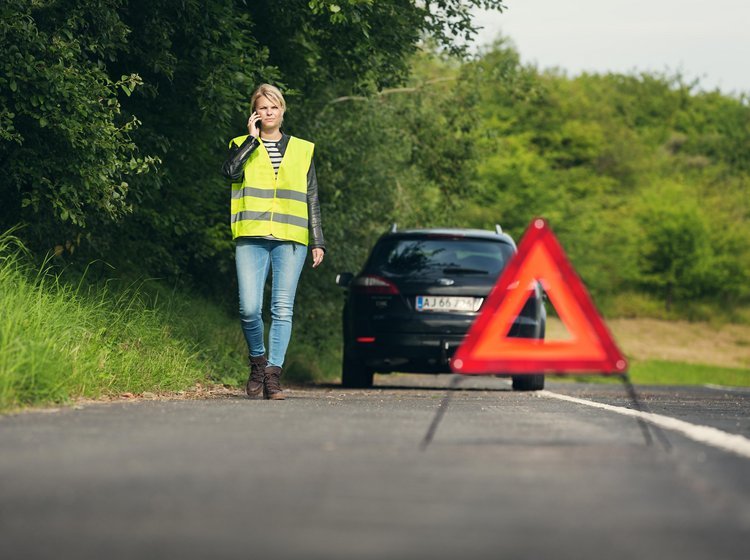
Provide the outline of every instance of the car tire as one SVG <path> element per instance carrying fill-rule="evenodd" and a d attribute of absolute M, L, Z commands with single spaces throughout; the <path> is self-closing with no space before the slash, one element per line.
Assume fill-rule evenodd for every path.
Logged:
<path fill-rule="evenodd" d="M 543 374 L 528 374 L 524 375 L 512 376 L 512 389 L 515 391 L 535 391 L 544 389 L 545 377 Z M 546 335 L 546 310 L 542 308 L 542 321 L 538 339 L 540 340 L 544 340 Z"/>
<path fill-rule="evenodd" d="M 362 362 L 358 360 L 348 351 L 344 350 L 342 362 L 342 370 L 341 381 L 342 387 L 349 388 L 371 388 L 373 384 L 374 371 L 366 368 Z"/>
<path fill-rule="evenodd" d="M 535 391 L 544 389 L 545 377 L 543 374 L 528 374 L 524 375 L 512 376 L 512 389 L 515 391 Z"/>

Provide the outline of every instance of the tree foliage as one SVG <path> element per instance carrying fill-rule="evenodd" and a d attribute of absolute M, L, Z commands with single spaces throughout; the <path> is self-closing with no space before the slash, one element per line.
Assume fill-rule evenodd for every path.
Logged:
<path fill-rule="evenodd" d="M 518 235 L 534 215 L 547 216 L 591 290 L 603 301 L 618 294 L 639 291 L 658 297 L 667 308 L 700 300 L 737 304 L 747 300 L 750 275 L 750 253 L 741 239 L 750 238 L 750 175 L 746 164 L 750 153 L 749 99 L 702 91 L 677 76 L 653 74 L 629 75 L 582 75 L 575 78 L 521 64 L 517 51 L 501 41 L 470 65 L 469 80 L 481 96 L 477 106 L 479 163 L 477 181 L 466 210 L 479 226 L 496 219 Z"/>
<path fill-rule="evenodd" d="M 0 43 L 2 47 L 2 73 L 0 77 L 0 163 L 3 167 L 1 224 L 7 227 L 22 217 L 34 222 L 40 235 L 48 235 L 61 225 L 69 224 L 80 229 L 121 217 L 130 207 L 127 197 L 130 177 L 146 171 L 158 161 L 155 157 L 140 154 L 129 133 L 139 124 L 136 117 L 124 117 L 118 95 L 131 91 L 142 82 L 137 75 L 111 75 L 101 66 L 101 60 L 109 55 L 125 40 L 126 29 L 105 17 L 99 20 L 81 7 L 61 14 L 58 25 L 48 26 L 37 21 L 49 22 L 49 18 L 37 16 L 55 11 L 50 7 L 31 9 L 33 4 L 20 0 L 9 0 L 0 7 Z M 91 28 L 89 33 L 81 33 L 82 28 Z"/>
<path fill-rule="evenodd" d="M 471 37 L 477 31 L 469 16 L 474 6 L 502 8 L 500 0 L 412 2 L 408 0 L 291 0 L 286 2 L 231 0 L 45 0 L 34 1 L 10 0 L 0 8 L 0 42 L 4 72 L 0 82 L 0 161 L 8 172 L 2 184 L 3 209 L 0 213 L 0 228 L 24 221 L 35 226 L 25 231 L 31 245 L 43 251 L 63 241 L 82 240 L 83 258 L 103 257 L 120 266 L 135 266 L 152 274 L 201 276 L 228 272 L 225 184 L 216 171 L 225 152 L 227 139 L 244 131 L 250 93 L 259 82 L 268 81 L 283 87 L 289 98 L 288 131 L 304 135 L 323 126 L 318 117 L 332 99 L 353 95 L 365 95 L 402 84 L 409 72 L 409 58 L 426 34 L 434 34 L 440 48 L 459 53 L 466 48 L 453 40 L 456 35 Z"/>

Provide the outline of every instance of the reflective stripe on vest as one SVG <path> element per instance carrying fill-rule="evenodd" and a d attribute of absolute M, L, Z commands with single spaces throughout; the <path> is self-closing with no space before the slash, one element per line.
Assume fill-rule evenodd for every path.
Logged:
<path fill-rule="evenodd" d="M 291 136 L 276 176 L 269 156 L 262 142 L 252 153 L 245 164 L 243 182 L 232 184 L 231 211 L 231 224 L 233 239 L 244 236 L 266 236 L 271 235 L 277 238 L 297 242 L 307 246 L 308 240 L 307 175 L 312 159 L 314 144 Z M 239 146 L 248 136 L 241 136 L 233 139 L 230 143 Z"/>

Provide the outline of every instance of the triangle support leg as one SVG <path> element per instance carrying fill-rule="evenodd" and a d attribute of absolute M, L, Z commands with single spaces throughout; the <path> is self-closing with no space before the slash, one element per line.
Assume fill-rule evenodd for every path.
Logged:
<path fill-rule="evenodd" d="M 654 425 L 651 426 L 639 416 L 637 419 L 647 445 L 651 446 L 653 441 L 651 436 L 650 427 L 654 432 L 666 451 L 670 451 L 672 446 L 665 434 L 658 426 Z M 625 373 L 619 376 L 634 407 L 639 412 L 650 413 L 648 407 L 639 398 L 634 386 L 631 381 L 628 374 Z"/>
<path fill-rule="evenodd" d="M 457 374 L 454 374 L 449 385 L 447 393 L 441 402 L 423 440 L 420 445 L 420 449 L 424 451 L 432 440 L 439 424 L 447 409 L 449 403 L 454 391 L 463 380 L 465 376 Z"/>

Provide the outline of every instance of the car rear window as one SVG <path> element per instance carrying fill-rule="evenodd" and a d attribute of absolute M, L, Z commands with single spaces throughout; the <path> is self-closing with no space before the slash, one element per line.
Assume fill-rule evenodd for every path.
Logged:
<path fill-rule="evenodd" d="M 513 249 L 509 244 L 488 240 L 444 237 L 415 239 L 409 238 L 384 239 L 375 249 L 370 264 L 370 269 L 375 269 L 386 275 L 401 276 L 421 276 L 474 274 L 481 275 L 498 275 L 513 255 Z"/>

